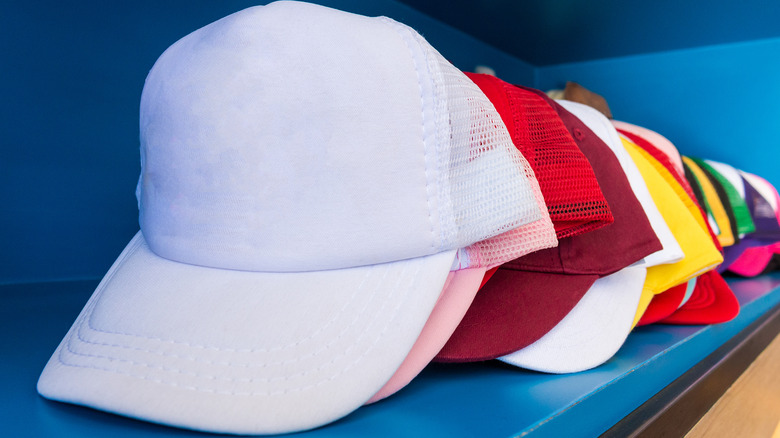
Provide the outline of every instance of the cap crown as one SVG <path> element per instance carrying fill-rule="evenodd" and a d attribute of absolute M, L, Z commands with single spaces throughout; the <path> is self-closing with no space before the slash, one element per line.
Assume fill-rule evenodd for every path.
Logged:
<path fill-rule="evenodd" d="M 542 217 L 534 198 L 534 174 L 514 148 L 500 118 L 479 89 L 413 30 L 390 19 L 364 17 L 305 3 L 279 2 L 238 12 L 196 31 L 176 42 L 161 56 L 148 75 L 141 100 L 140 126 L 142 169 L 138 190 L 141 229 L 153 252 L 171 260 L 212 267 L 260 271 L 302 271 L 350 267 L 411 258 L 462 247 Z"/>

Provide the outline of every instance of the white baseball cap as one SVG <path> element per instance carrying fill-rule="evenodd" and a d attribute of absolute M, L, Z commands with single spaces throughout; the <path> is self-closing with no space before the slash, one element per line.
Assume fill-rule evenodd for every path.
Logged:
<path fill-rule="evenodd" d="M 284 1 L 243 10 L 208 25 L 179 40 L 163 53 L 148 75 L 140 101 L 141 174 L 137 190 L 141 229 L 114 263 L 44 369 L 37 386 L 42 396 L 154 422 L 212 432 L 245 433 L 281 433 L 307 429 L 331 422 L 358 408 L 382 387 L 406 357 L 431 312 L 460 249 L 545 217 L 536 201 L 540 190 L 531 170 L 511 142 L 498 114 L 480 90 L 413 30 L 386 17 L 369 18 L 310 4 Z"/>
<path fill-rule="evenodd" d="M 614 355 L 624 343 L 631 330 L 635 310 L 638 305 L 647 270 L 645 267 L 629 266 L 615 273 L 598 279 L 584 295 L 574 308 L 551 330 L 534 343 L 520 350 L 498 359 L 504 362 L 518 367 L 551 373 L 567 373 L 578 372 L 593 368 L 604 363 Z"/>

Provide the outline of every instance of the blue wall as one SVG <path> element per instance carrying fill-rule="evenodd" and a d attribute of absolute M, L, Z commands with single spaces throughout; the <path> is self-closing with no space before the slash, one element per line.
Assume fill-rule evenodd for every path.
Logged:
<path fill-rule="evenodd" d="M 654 0 L 650 1 L 596 0 L 398 0 L 480 39 L 537 66 L 545 66 L 599 59 L 622 57 L 631 55 L 780 37 L 780 2 L 772 0 L 715 0 L 704 2 L 697 0 Z"/>
<path fill-rule="evenodd" d="M 754 41 L 545 67 L 537 69 L 536 87 L 544 89 L 563 87 L 566 80 L 573 80 L 605 96 L 615 118 L 650 128 L 669 138 L 683 154 L 719 160 L 764 177 L 780 188 L 780 38 Z"/>
<path fill-rule="evenodd" d="M 201 26 L 258 2 L 236 0 L 201 2 L 182 0 L 117 2 L 32 0 L 7 4 L 0 15 L 0 127 L 0 283 L 11 283 L 101 277 L 138 228 L 134 190 L 139 171 L 138 140 L 138 104 L 145 76 L 158 56 L 173 42 Z M 471 37 L 394 1 L 330 0 L 321 3 L 367 15 L 387 15 L 418 29 L 436 48 L 461 69 L 472 70 L 476 64 L 488 64 L 505 77 L 526 85 L 533 83 L 533 67 L 481 43 Z"/>

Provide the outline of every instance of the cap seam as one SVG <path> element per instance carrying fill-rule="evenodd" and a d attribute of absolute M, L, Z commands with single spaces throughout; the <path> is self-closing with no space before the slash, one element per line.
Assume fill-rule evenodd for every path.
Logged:
<path fill-rule="evenodd" d="M 433 240 L 430 246 L 432 250 L 441 250 L 443 246 L 444 242 L 443 236 L 439 236 L 437 245 L 435 226 L 432 214 L 432 210 L 430 200 L 433 195 L 431 187 L 431 178 L 428 160 L 429 146 L 426 141 L 429 133 L 426 127 L 425 119 L 426 115 L 425 111 L 426 105 L 419 65 L 412 46 L 411 38 L 407 34 L 409 31 L 393 20 L 383 16 L 379 21 L 389 27 L 396 33 L 406 46 L 415 69 L 420 99 L 422 121 L 421 126 L 423 150 L 423 159 L 426 181 L 426 201 L 428 208 L 428 216 L 430 227 L 430 233 Z M 427 61 L 425 67 L 430 77 Z M 427 60 L 427 55 L 421 50 L 423 56 Z M 437 86 L 436 81 L 433 81 L 433 88 Z M 433 151 L 437 152 L 434 144 Z M 433 111 L 437 110 L 433 105 Z M 440 208 L 439 202 L 436 208 Z M 444 232 L 440 228 L 440 234 Z M 435 129 L 434 135 L 438 134 Z M 437 161 L 434 156 L 434 162 L 439 162 Z M 438 216 L 441 217 L 441 211 Z"/>

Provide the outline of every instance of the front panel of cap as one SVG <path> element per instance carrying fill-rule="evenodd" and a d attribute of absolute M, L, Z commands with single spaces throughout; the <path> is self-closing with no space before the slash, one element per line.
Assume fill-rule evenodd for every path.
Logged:
<path fill-rule="evenodd" d="M 777 211 L 779 206 L 777 200 L 776 191 L 772 185 L 762 178 L 756 175 L 746 172 L 741 172 L 742 176 L 767 200 L 775 211 Z"/>
<path fill-rule="evenodd" d="M 765 179 L 759 176 L 751 174 L 746 174 L 746 178 L 750 180 L 752 185 L 764 196 L 771 206 L 775 213 L 775 217 L 780 225 L 780 194 L 774 186 Z"/>
<path fill-rule="evenodd" d="M 762 233 L 766 232 L 766 225 L 774 226 L 775 221 L 770 216 L 761 218 L 761 214 L 771 214 L 771 207 L 755 189 L 739 175 L 739 172 L 733 169 L 739 179 L 739 185 L 742 189 L 744 202 L 755 228 L 753 232 L 743 237 L 738 244 L 724 248 L 724 262 L 718 268 L 718 272 L 723 272 L 731 267 L 732 264 L 738 261 L 746 250 L 756 247 L 764 246 L 773 241 L 770 234 L 763 234 L 766 238 L 761 238 Z M 739 264 L 736 269 L 739 270 Z"/>
<path fill-rule="evenodd" d="M 374 263 L 367 245 L 381 239 L 386 252 L 404 254 L 399 242 L 418 241 L 429 247 L 436 245 L 436 225 L 429 217 L 426 171 L 433 171 L 423 158 L 423 119 L 418 82 L 407 80 L 416 73 L 406 45 L 390 27 L 377 32 L 375 23 L 353 16 L 337 16 L 334 21 L 291 20 L 284 17 L 290 10 L 271 15 L 266 12 L 252 21 L 246 14 L 229 16 L 180 40 L 163 54 L 148 76 L 141 103 L 141 139 L 145 157 L 141 184 L 142 230 L 153 251 L 167 258 L 202 265 L 253 270 L 304 270 L 328 267 L 327 258 L 320 267 L 316 262 L 330 246 L 333 266 L 342 265 L 336 248 L 345 247 Z M 354 40 L 354 28 L 366 27 L 365 38 Z M 303 27 L 335 26 L 329 32 Z M 309 32 L 324 38 L 311 45 Z M 381 45 L 383 52 L 365 49 Z M 360 79 L 370 73 L 375 81 Z M 398 126 L 416 127 L 399 131 Z"/>
<path fill-rule="evenodd" d="M 780 194 L 774 186 L 766 180 L 760 177 L 757 178 L 764 183 L 764 185 L 768 187 L 772 191 L 774 195 L 773 199 L 775 200 L 773 204 L 778 222 L 780 224 Z"/>
<path fill-rule="evenodd" d="M 455 135 L 480 136 L 467 119 L 451 120 L 443 71 L 432 71 L 440 55 L 417 39 L 408 28 L 388 20 L 358 16 L 303 3 L 281 2 L 231 15 L 191 34 L 174 44 L 160 57 L 147 78 L 141 102 L 142 174 L 138 189 L 143 233 L 154 253 L 176 261 L 223 268 L 268 271 L 298 271 L 356 266 L 421 256 L 467 245 L 496 232 L 485 232 L 480 221 L 461 213 L 474 210 L 513 225 L 509 210 L 527 208 L 520 197 L 507 201 L 505 208 L 495 208 L 494 198 L 477 190 L 463 197 L 454 178 L 468 177 L 485 162 L 506 159 L 505 168 L 493 174 L 526 186 L 505 193 L 530 193 L 516 163 L 510 161 L 504 148 L 473 142 L 471 150 L 452 152 Z M 449 170 L 459 158 L 465 164 L 459 173 Z M 465 236 L 459 228 L 462 223 L 473 225 Z"/>
<path fill-rule="evenodd" d="M 712 214 L 706 202 L 706 198 L 700 184 L 699 184 L 697 179 L 688 165 L 684 164 L 684 172 L 685 180 L 694 196 L 693 197 L 698 205 L 702 207 L 702 211 L 706 216 L 709 224 L 717 233 L 717 224 L 712 216 Z"/>

